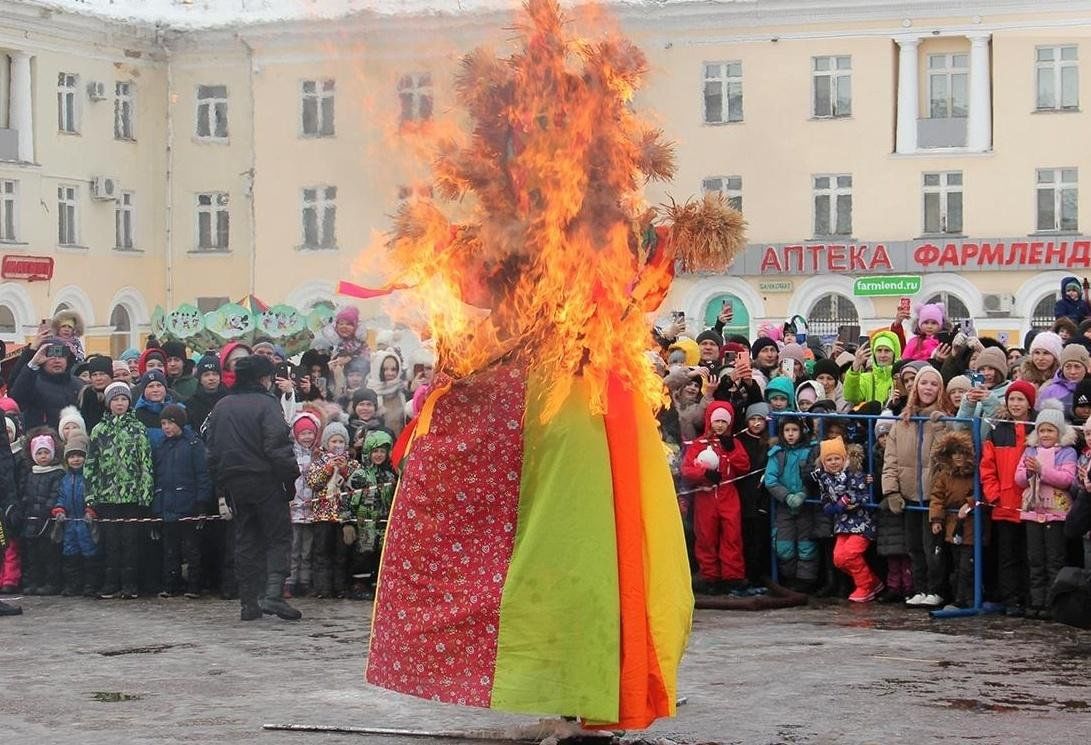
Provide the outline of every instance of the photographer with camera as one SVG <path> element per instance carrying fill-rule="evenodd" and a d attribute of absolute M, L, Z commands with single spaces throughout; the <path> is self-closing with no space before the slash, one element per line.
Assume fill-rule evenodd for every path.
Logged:
<path fill-rule="evenodd" d="M 18 403 L 23 415 L 26 430 L 41 426 L 57 429 L 61 410 L 67 406 L 76 405 L 83 382 L 69 374 L 74 358 L 68 346 L 58 337 L 51 336 L 47 322 L 43 320 L 37 335 L 23 355 L 30 358 L 15 378 L 9 395 Z"/>

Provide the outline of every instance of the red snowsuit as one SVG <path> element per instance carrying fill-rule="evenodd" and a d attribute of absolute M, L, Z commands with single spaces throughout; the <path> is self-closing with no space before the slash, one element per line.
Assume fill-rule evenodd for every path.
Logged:
<path fill-rule="evenodd" d="M 689 485 L 703 487 L 716 487 L 712 490 L 698 492 L 694 497 L 694 527 L 696 536 L 695 553 L 701 578 L 711 581 L 726 581 L 745 580 L 746 574 L 743 552 L 740 496 L 731 480 L 749 473 L 750 466 L 749 457 L 741 443 L 728 435 L 726 449 L 722 440 L 711 433 L 711 417 L 716 410 L 724 409 L 734 419 L 734 410 L 730 403 L 716 401 L 709 405 L 705 413 L 705 428 L 703 436 L 693 441 L 686 451 L 682 464 L 682 476 Z M 696 461 L 698 455 L 710 446 L 720 458 L 720 468 L 710 476 L 703 465 Z"/>

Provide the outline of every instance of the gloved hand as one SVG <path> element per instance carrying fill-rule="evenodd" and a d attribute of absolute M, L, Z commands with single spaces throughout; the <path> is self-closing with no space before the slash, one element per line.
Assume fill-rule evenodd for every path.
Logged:
<path fill-rule="evenodd" d="M 720 484 L 722 477 L 719 470 L 711 470 L 706 470 L 705 475 L 707 480 L 714 484 Z"/>
<path fill-rule="evenodd" d="M 296 482 L 293 478 L 292 480 L 286 480 L 282 483 L 282 487 L 285 493 L 287 500 L 290 501 L 294 499 L 296 495 Z"/>
<path fill-rule="evenodd" d="M 894 493 L 895 494 L 888 495 L 884 501 L 886 504 L 888 510 L 894 515 L 902 514 L 905 508 L 905 499 L 900 494 Z"/>
<path fill-rule="evenodd" d="M 97 513 L 95 511 L 90 505 L 85 507 L 84 515 L 87 520 L 94 521 L 98 519 Z"/>
<path fill-rule="evenodd" d="M 55 520 L 60 521 L 64 521 L 66 518 L 66 512 L 63 507 L 57 506 L 51 511 L 51 515 Z"/>
<path fill-rule="evenodd" d="M 346 524 L 342 526 L 342 537 L 343 541 L 346 546 L 351 546 L 355 544 L 357 537 L 357 531 L 355 526 L 351 524 Z"/>
<path fill-rule="evenodd" d="M 796 510 L 804 503 L 806 495 L 801 492 L 797 492 L 788 494 L 785 500 L 788 507 L 792 510 Z"/>
<path fill-rule="evenodd" d="M 226 501 L 225 497 L 221 496 L 218 499 L 218 511 L 221 518 L 226 521 L 232 520 L 233 516 L 232 510 L 231 510 Z"/>

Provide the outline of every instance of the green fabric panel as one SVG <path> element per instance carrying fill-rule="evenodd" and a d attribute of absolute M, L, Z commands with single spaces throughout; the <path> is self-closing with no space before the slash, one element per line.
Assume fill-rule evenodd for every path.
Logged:
<path fill-rule="evenodd" d="M 620 660 L 620 619 L 616 540 L 610 462 L 603 418 L 591 415 L 584 382 L 580 379 L 557 415 L 544 426 L 540 420 L 542 384 L 534 379 L 529 382 L 524 427 L 524 455 L 516 539 L 501 602 L 497 661 L 491 704 L 493 708 L 527 713 L 581 716 L 592 721 L 615 722 L 618 715 Z"/>

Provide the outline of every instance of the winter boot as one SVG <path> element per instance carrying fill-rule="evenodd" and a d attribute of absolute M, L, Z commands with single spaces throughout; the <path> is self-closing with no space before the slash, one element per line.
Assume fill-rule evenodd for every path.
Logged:
<path fill-rule="evenodd" d="M 245 621 L 252 621 L 261 619 L 263 615 L 263 612 L 261 607 L 255 604 L 243 604 L 241 609 L 240 620 Z"/>
<path fill-rule="evenodd" d="M 79 556 L 73 557 L 65 557 L 62 569 L 63 573 L 63 583 L 62 596 L 69 597 L 79 595 L 83 589 L 81 585 L 81 561 Z"/>
<path fill-rule="evenodd" d="M 258 601 L 261 609 L 267 615 L 275 615 L 284 620 L 299 620 L 302 616 L 301 612 L 287 603 L 282 597 L 284 576 L 269 576 L 266 591 L 266 596 Z"/>
<path fill-rule="evenodd" d="M 11 605 L 0 601 L 0 616 L 5 616 L 22 615 L 22 610 L 20 607 Z"/>

